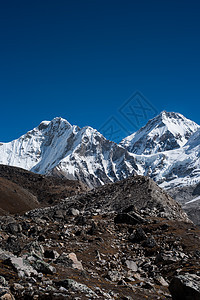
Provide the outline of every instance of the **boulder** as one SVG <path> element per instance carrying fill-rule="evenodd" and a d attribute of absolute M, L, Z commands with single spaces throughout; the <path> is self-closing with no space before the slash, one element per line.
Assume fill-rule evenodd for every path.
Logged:
<path fill-rule="evenodd" d="M 114 222 L 117 224 L 125 224 L 134 225 L 139 224 L 146 223 L 146 220 L 138 214 L 136 213 L 130 213 L 132 214 L 126 213 L 120 213 L 114 218 Z"/>
<path fill-rule="evenodd" d="M 130 260 L 126 260 L 125 263 L 125 264 L 127 267 L 128 268 L 132 270 L 133 272 L 137 272 L 138 268 L 137 269 L 137 265 L 134 261 Z"/>
<path fill-rule="evenodd" d="M 68 290 L 69 289 L 74 290 L 72 291 L 78 292 L 87 293 L 91 300 L 91 297 L 94 297 L 98 299 L 98 297 L 96 293 L 91 289 L 84 284 L 79 283 L 74 280 L 70 279 L 67 279 L 62 281 L 56 282 L 57 287 L 58 286 L 63 287 Z"/>
<path fill-rule="evenodd" d="M 156 245 L 157 247 L 157 244 L 154 238 L 152 237 L 150 237 L 146 239 L 142 244 L 143 247 L 154 248 Z"/>
<path fill-rule="evenodd" d="M 72 208 L 70 208 L 67 213 L 68 215 L 73 216 L 79 216 L 80 213 L 78 209 Z"/>
<path fill-rule="evenodd" d="M 6 242 L 6 249 L 16 255 L 19 255 L 21 251 L 21 249 L 19 241 L 17 238 L 18 237 L 13 236 L 9 236 Z"/>
<path fill-rule="evenodd" d="M 12 295 L 8 288 L 4 288 L 0 287 L 0 300 L 15 300 L 14 296 Z"/>
<path fill-rule="evenodd" d="M 51 274 L 51 275 L 55 273 L 56 271 L 56 269 L 52 266 L 51 266 L 47 263 L 42 260 L 33 260 L 32 262 L 32 266 L 35 267 L 33 268 L 39 272 L 46 274 Z"/>
<path fill-rule="evenodd" d="M 44 255 L 45 258 L 54 259 L 58 258 L 59 256 L 58 252 L 54 250 L 45 250 Z"/>
<path fill-rule="evenodd" d="M 106 278 L 113 282 L 116 282 L 121 280 L 122 279 L 122 275 L 116 270 L 109 270 L 106 276 L 104 277 Z"/>
<path fill-rule="evenodd" d="M 11 223 L 8 223 L 6 227 L 6 231 L 11 234 L 15 235 L 21 232 L 22 230 L 22 229 L 21 225 L 20 225 L 15 222 Z"/>
<path fill-rule="evenodd" d="M 32 275 L 37 275 L 37 271 L 30 265 L 28 261 L 21 257 L 12 256 L 4 261 L 4 265 L 5 264 L 12 266 L 13 269 L 17 272 L 19 277 L 23 278 L 28 276 L 29 278 Z"/>
<path fill-rule="evenodd" d="M 169 287 L 170 292 L 173 300 L 200 300 L 200 277 L 194 274 L 187 274 L 183 275 L 179 275 L 174 277 L 171 281 Z"/>
<path fill-rule="evenodd" d="M 134 243 L 136 242 L 140 242 L 146 239 L 147 237 L 143 229 L 141 228 L 137 228 L 129 237 L 129 241 Z"/>
<path fill-rule="evenodd" d="M 80 261 L 78 261 L 78 260 L 75 253 L 69 253 L 71 254 L 63 253 L 54 261 L 56 264 L 60 264 L 66 267 L 70 267 L 76 269 L 83 270 L 83 267 Z"/>

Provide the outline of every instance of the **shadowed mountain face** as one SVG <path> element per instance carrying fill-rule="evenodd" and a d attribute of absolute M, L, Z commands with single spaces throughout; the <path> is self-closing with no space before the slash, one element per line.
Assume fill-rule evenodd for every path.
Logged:
<path fill-rule="evenodd" d="M 4 211 L 12 213 L 18 213 L 32 209 L 36 207 L 50 204 L 54 204 L 65 198 L 87 190 L 89 189 L 83 185 L 83 184 L 77 181 L 44 176 L 44 175 L 35 174 L 26 170 L 15 167 L 0 165 L 0 209 L 2 209 L 2 213 L 6 213 Z"/>

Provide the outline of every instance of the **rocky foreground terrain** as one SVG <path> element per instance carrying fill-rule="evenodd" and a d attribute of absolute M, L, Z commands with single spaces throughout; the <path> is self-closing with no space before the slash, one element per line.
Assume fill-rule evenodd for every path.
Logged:
<path fill-rule="evenodd" d="M 200 299 L 200 229 L 191 222 L 178 204 L 150 179 L 142 176 L 134 176 L 125 180 L 60 200 L 56 205 L 34 209 L 22 214 L 1 216 L 0 221 L 0 299 L 125 299 L 182 299 Z"/>

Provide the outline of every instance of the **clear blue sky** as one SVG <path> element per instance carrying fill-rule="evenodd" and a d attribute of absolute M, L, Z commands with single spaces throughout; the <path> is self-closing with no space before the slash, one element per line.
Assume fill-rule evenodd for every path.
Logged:
<path fill-rule="evenodd" d="M 200 100 L 200 1 L 154 0 L 129 1 L 107 0 L 37 0 L 31 1 L 12 0 L 0 2 L 0 98 L 1 102 L 0 127 L 0 141 L 5 142 L 16 138 L 36 126 L 43 120 L 49 120 L 60 115 L 71 123 L 81 126 L 89 125 L 98 129 L 112 116 L 129 131 L 135 131 L 131 124 L 118 110 L 135 91 L 140 91 L 158 113 L 163 110 L 179 112 L 200 124 L 199 104 Z M 140 122 L 146 122 L 144 117 Z"/>

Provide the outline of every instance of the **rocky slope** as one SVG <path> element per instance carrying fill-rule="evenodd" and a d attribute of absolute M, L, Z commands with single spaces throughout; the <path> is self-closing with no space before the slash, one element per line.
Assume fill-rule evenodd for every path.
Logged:
<path fill-rule="evenodd" d="M 185 299 L 194 295 L 198 298 L 200 294 L 199 288 L 200 246 L 200 230 L 191 223 L 178 204 L 174 201 L 151 180 L 140 176 L 135 176 L 114 184 L 109 184 L 84 194 L 74 196 L 62 201 L 54 207 L 36 209 L 19 216 L 9 216 L 0 217 L 0 237 L 1 241 L 0 252 L 0 299 L 130 299 L 138 300 L 149 299 L 173 299 Z M 177 282 L 181 289 L 177 290 Z"/>

